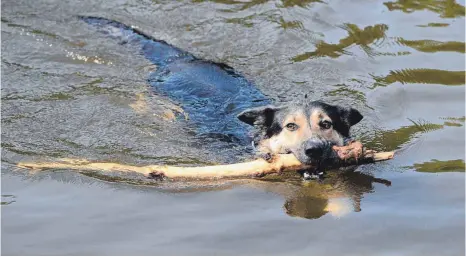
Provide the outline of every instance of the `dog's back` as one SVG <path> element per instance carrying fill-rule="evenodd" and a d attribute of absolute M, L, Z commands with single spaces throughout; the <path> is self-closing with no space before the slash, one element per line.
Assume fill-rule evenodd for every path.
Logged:
<path fill-rule="evenodd" d="M 157 66 L 157 70 L 149 75 L 149 83 L 155 88 L 157 92 L 165 95 L 176 101 L 188 113 L 190 121 L 196 128 L 199 136 L 218 138 L 227 141 L 240 141 L 244 144 L 249 140 L 245 132 L 248 128 L 236 119 L 236 115 L 241 111 L 248 108 L 264 105 L 269 103 L 265 96 L 253 85 L 227 65 L 215 63 L 199 59 L 192 55 L 163 41 L 157 40 L 136 29 L 115 21 L 94 17 L 79 17 L 85 22 L 97 28 L 101 32 L 123 44 L 140 49 L 140 53 Z"/>

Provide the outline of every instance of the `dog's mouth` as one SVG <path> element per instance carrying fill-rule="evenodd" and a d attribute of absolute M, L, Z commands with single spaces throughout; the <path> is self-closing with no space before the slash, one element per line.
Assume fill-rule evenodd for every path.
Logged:
<path fill-rule="evenodd" d="M 324 156 L 320 157 L 321 158 L 313 157 L 309 157 L 304 154 L 300 154 L 298 155 L 294 154 L 296 157 L 302 164 L 307 165 L 311 165 L 316 166 L 321 164 L 322 163 L 326 162 L 326 159 L 328 159 Z"/>
<path fill-rule="evenodd" d="M 295 156 L 300 162 L 308 167 L 304 169 L 299 171 L 304 180 L 322 179 L 325 171 L 329 164 L 330 164 L 334 161 L 335 155 L 332 149 L 333 144 L 329 144 L 320 150 L 322 150 L 322 154 L 318 156 L 310 156 L 306 155 L 304 150 L 300 149 L 294 150 L 296 151 L 291 150 L 290 153 L 294 154 Z"/>
<path fill-rule="evenodd" d="M 306 165 L 319 166 L 324 165 L 334 160 L 336 156 L 332 148 L 333 144 L 329 142 L 326 145 L 319 150 L 321 150 L 321 154 L 312 156 L 307 155 L 303 149 L 291 149 L 287 152 L 294 154 L 297 159 L 303 164 Z"/>

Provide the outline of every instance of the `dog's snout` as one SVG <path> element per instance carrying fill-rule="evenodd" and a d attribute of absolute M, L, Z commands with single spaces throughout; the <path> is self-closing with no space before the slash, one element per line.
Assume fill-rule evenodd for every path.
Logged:
<path fill-rule="evenodd" d="M 315 158 L 321 158 L 323 154 L 324 150 L 324 143 L 318 140 L 310 140 L 306 142 L 305 148 L 305 152 L 306 156 L 307 156 L 314 159 Z"/>

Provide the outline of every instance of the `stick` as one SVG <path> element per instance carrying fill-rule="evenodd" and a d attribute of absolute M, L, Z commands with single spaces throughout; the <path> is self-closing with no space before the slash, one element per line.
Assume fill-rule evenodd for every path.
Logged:
<path fill-rule="evenodd" d="M 119 172 L 136 172 L 152 178 L 161 178 L 166 177 L 175 179 L 179 178 L 190 179 L 210 179 L 248 177 L 249 176 L 258 177 L 274 173 L 279 173 L 283 171 L 295 171 L 301 169 L 308 168 L 312 166 L 303 165 L 293 154 L 281 154 L 274 157 L 270 162 L 262 159 L 246 162 L 233 164 L 197 167 L 182 167 L 162 165 L 134 166 L 112 163 L 94 163 L 84 160 L 76 160 L 64 159 L 59 162 L 35 163 L 30 163 L 24 162 L 18 163 L 19 167 L 34 169 L 71 169 L 81 171 L 96 171 Z M 341 147 L 332 147 L 339 159 L 336 163 L 338 167 L 358 164 L 369 163 L 387 160 L 393 158 L 395 152 L 383 152 L 377 153 L 370 150 L 364 151 L 361 142 L 352 142 L 350 145 Z"/>

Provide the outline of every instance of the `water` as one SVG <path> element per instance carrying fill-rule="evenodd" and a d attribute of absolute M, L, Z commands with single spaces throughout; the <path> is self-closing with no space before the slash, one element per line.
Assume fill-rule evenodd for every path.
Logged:
<path fill-rule="evenodd" d="M 465 36 L 464 1 L 202 1 L 11 1 L 2 1 L 1 126 L 2 130 L 2 254 L 142 254 L 270 254 L 274 255 L 355 254 L 440 254 L 465 255 L 465 239 L 465 110 Z M 300 100 L 308 93 L 309 98 L 353 106 L 366 116 L 353 130 L 353 134 L 374 150 L 399 150 L 395 160 L 332 173 L 324 183 L 303 182 L 294 174 L 260 180 L 223 181 L 215 183 L 166 183 L 142 186 L 147 181 L 125 177 L 123 184 L 115 178 L 63 170 L 32 173 L 15 166 L 19 161 L 45 161 L 60 158 L 75 158 L 140 165 L 158 163 L 188 165 L 230 162 L 232 158 L 247 159 L 248 155 L 235 148 L 214 151 L 194 138 L 192 128 L 186 125 L 184 112 L 175 101 L 149 89 L 146 79 L 157 68 L 137 52 L 118 44 L 77 19 L 76 15 L 102 16 L 135 26 L 158 39 L 164 40 L 201 58 L 227 64 L 241 73 L 277 104 Z"/>

